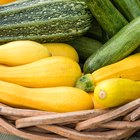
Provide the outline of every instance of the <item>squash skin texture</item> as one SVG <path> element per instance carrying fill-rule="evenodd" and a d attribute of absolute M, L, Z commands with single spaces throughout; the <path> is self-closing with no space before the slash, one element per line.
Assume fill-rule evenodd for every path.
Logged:
<path fill-rule="evenodd" d="M 130 56 L 123 59 L 122 60 L 115 63 L 101 68 L 95 71 L 91 74 L 87 74 L 81 77 L 76 83 L 76 87 L 80 88 L 86 91 L 94 91 L 95 86 L 100 82 L 107 79 L 114 78 L 127 78 L 132 80 L 136 80 L 139 81 L 140 79 L 140 53 L 135 53 L 137 54 L 130 55 Z"/>
<path fill-rule="evenodd" d="M 120 78 L 115 78 L 111 79 L 108 79 L 100 82 L 95 88 L 93 96 L 93 101 L 95 101 L 94 107 L 99 109 L 103 109 L 107 108 L 120 106 L 132 101 L 136 99 L 140 98 L 140 82 L 128 79 Z M 97 107 L 96 104 L 96 103 L 98 103 Z M 100 106 L 100 107 L 98 106 L 99 104 Z"/>
<path fill-rule="evenodd" d="M 79 58 L 78 54 L 75 49 L 71 46 L 65 43 L 43 43 L 45 44 L 41 44 L 43 45 L 48 49 L 52 56 L 64 56 L 72 59 L 76 61 L 77 62 L 79 62 Z"/>
<path fill-rule="evenodd" d="M 23 41 L 15 41 L 8 43 L 5 44 L 0 46 L 0 63 L 5 65 L 14 66 L 22 65 L 26 64 L 51 56 L 50 52 L 49 51 L 49 50 L 39 43 L 33 41 L 25 40 Z"/>
<path fill-rule="evenodd" d="M 79 89 L 72 87 L 62 87 L 42 88 L 29 88 L 18 85 L 15 84 L 2 81 L 0 81 L 0 102 L 4 103 L 14 107 L 23 108 L 28 108 L 42 110 L 53 112 L 67 112 L 85 110 L 94 108 L 93 107 L 93 103 L 91 98 L 89 94 L 80 89 Z"/>
<path fill-rule="evenodd" d="M 24 65 L 19 66 L 11 67 L 0 65 L 0 80 L 18 84 L 23 86 L 30 87 L 47 87 L 66 86 L 74 86 L 77 79 L 82 75 L 81 70 L 81 69 L 78 63 L 77 63 L 73 60 L 69 58 L 61 56 L 52 56 L 54 57 L 50 57 L 46 58 Z"/>

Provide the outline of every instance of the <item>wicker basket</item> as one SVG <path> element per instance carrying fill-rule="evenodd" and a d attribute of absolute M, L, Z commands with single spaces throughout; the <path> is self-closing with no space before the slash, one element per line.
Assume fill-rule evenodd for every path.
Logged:
<path fill-rule="evenodd" d="M 126 140 L 133 135 L 136 131 L 140 130 L 140 99 L 131 102 L 123 106 L 114 109 L 106 110 L 90 110 L 73 112 L 65 113 L 58 113 L 41 111 L 37 110 L 33 110 L 21 109 L 13 108 L 3 104 L 0 104 L 0 132 L 3 133 L 16 135 L 27 139 L 34 140 L 71 140 L 69 139 L 78 140 Z"/>

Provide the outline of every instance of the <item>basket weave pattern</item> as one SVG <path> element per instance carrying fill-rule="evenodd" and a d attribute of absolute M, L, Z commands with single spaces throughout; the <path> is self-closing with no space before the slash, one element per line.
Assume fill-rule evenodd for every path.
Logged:
<path fill-rule="evenodd" d="M 78 140 L 126 140 L 133 135 L 136 131 L 140 130 L 140 99 L 131 102 L 118 108 L 106 110 L 89 110 L 73 112 L 65 113 L 58 113 L 41 111 L 37 110 L 20 109 L 14 108 L 0 103 L 0 132 L 3 133 L 16 135 L 27 139 L 34 140 L 71 140 L 69 139 Z"/>

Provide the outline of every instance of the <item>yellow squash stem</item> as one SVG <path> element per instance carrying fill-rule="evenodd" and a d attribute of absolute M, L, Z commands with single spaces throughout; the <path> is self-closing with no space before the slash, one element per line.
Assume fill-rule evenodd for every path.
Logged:
<path fill-rule="evenodd" d="M 76 87 L 80 88 L 88 92 L 93 91 L 94 91 L 95 86 L 100 82 L 106 79 L 115 78 L 127 78 L 133 80 L 140 80 L 140 53 L 138 53 L 133 55 L 132 55 L 123 59 L 122 60 L 107 66 L 101 68 L 95 71 L 91 74 L 88 74 L 84 75 L 78 79 L 76 83 Z"/>

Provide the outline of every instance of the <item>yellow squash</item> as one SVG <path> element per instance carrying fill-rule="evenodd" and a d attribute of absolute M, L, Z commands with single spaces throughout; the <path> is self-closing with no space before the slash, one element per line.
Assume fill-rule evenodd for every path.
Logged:
<path fill-rule="evenodd" d="M 93 99 L 94 104 L 94 108 L 99 109 L 101 109 L 113 107 L 120 106 L 124 104 L 134 100 L 140 98 L 140 82 L 128 79 L 120 78 L 112 78 L 114 79 L 110 79 L 104 80 L 98 84 L 97 85 L 95 88 L 93 95 L 92 93 L 91 95 Z"/>
<path fill-rule="evenodd" d="M 3 64 L 11 66 L 21 65 L 33 62 L 43 58 L 49 57 L 51 55 L 47 48 L 42 45 L 38 43 L 33 41 L 29 41 L 25 40 L 26 41 L 15 41 L 8 43 L 5 44 L 0 46 L 0 63 Z"/>
<path fill-rule="evenodd" d="M 28 88 L 24 87 L 14 84 L 6 82 L 0 81 L 0 102 L 1 102 L 8 105 L 20 108 L 29 108 L 43 110 L 54 112 L 68 112 L 81 110 L 92 109 L 93 107 L 93 103 L 91 98 L 89 94 L 80 89 L 79 89 L 72 87 L 62 87 L 42 88 Z"/>
<path fill-rule="evenodd" d="M 100 82 L 106 79 L 115 78 L 127 78 L 133 80 L 140 80 L 140 53 L 139 53 L 132 55 L 123 59 L 120 61 L 115 63 L 101 68 L 95 71 L 91 74 L 87 74 L 83 76 L 77 81 L 76 86 L 77 87 L 89 92 L 90 91 L 94 91 L 95 86 Z"/>
<path fill-rule="evenodd" d="M 50 57 L 39 60 L 35 62 L 24 65 L 19 66 L 11 67 L 0 65 L 0 80 L 1 80 L 29 87 L 47 87 L 66 86 L 74 86 L 77 79 L 82 75 L 80 67 L 75 61 L 69 58 L 60 56 L 52 56 L 54 57 Z"/>
<path fill-rule="evenodd" d="M 0 5 L 7 4 L 15 1 L 17 0 L 0 0 Z"/>
<path fill-rule="evenodd" d="M 68 57 L 76 61 L 77 63 L 79 61 L 79 57 L 78 54 L 75 49 L 71 46 L 67 44 L 63 43 L 47 43 L 43 44 L 45 47 L 47 47 L 47 49 L 51 52 L 52 56 L 63 56 Z"/>

